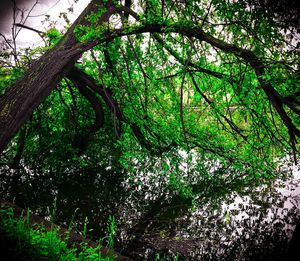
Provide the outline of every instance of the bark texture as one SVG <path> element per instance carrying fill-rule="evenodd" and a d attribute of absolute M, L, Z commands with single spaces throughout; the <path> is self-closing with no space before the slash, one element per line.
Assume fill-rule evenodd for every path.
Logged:
<path fill-rule="evenodd" d="M 66 75 L 80 57 L 83 52 L 93 47 L 95 43 L 93 41 L 79 42 L 76 37 L 74 31 L 75 27 L 79 25 L 85 25 L 89 23 L 86 19 L 86 15 L 101 8 L 101 1 L 93 0 L 82 13 L 70 28 L 58 44 L 48 51 L 30 67 L 26 73 L 15 84 L 11 86 L 1 98 L 0 103 L 0 153 L 2 153 L 9 141 L 16 133 L 26 120 L 30 117 L 33 112 L 50 93 L 64 76 Z M 98 22 L 100 25 L 108 20 L 111 15 L 114 11 L 114 7 L 109 7 L 105 13 L 100 17 Z"/>

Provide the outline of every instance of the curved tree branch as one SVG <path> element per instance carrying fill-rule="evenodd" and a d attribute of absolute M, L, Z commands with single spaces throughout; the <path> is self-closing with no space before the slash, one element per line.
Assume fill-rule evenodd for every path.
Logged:
<path fill-rule="evenodd" d="M 90 90 L 84 78 L 81 77 L 81 75 L 76 74 L 72 69 L 67 76 L 74 84 L 78 89 L 81 94 L 89 101 L 95 113 L 95 121 L 92 125 L 88 127 L 90 133 L 94 133 L 104 126 L 104 112 L 101 103 L 95 95 L 94 91 Z"/>
<path fill-rule="evenodd" d="M 127 119 L 125 119 L 119 106 L 117 102 L 113 97 L 113 93 L 108 89 L 102 85 L 96 83 L 96 82 L 92 77 L 88 75 L 83 71 L 75 67 L 73 67 L 67 76 L 69 78 L 72 80 L 76 77 L 78 82 L 79 79 L 81 83 L 87 86 L 96 93 L 97 93 L 102 97 L 106 104 L 113 114 L 117 117 L 120 122 L 124 122 L 128 124 L 131 128 L 133 133 L 141 146 L 148 150 L 152 155 L 158 155 L 171 149 L 176 144 L 172 143 L 162 148 L 154 144 L 147 140 L 140 127 L 136 124 L 132 123 Z M 119 132 L 122 131 L 119 128 Z M 119 133 L 120 137 L 121 133 Z"/>
<path fill-rule="evenodd" d="M 278 92 L 271 83 L 265 80 L 266 67 L 256 54 L 250 50 L 244 49 L 228 43 L 213 36 L 205 32 L 201 27 L 191 23 L 174 22 L 165 20 L 157 22 L 155 20 L 150 22 L 141 20 L 137 14 L 127 6 L 117 7 L 110 5 L 98 20 L 99 25 L 108 21 L 110 16 L 116 12 L 127 13 L 136 19 L 140 19 L 140 25 L 129 26 L 119 29 L 112 29 L 108 28 L 102 35 L 82 42 L 79 42 L 75 35 L 74 30 L 77 25 L 89 25 L 90 22 L 86 19 L 87 14 L 98 10 L 102 4 L 95 0 L 92 0 L 86 9 L 71 27 L 59 43 L 50 50 L 37 61 L 33 65 L 28 72 L 1 97 L 0 104 L 0 152 L 2 152 L 10 139 L 30 116 L 34 110 L 45 98 L 60 80 L 67 75 L 83 52 L 92 48 L 96 45 L 106 42 L 125 35 L 130 35 L 144 33 L 177 33 L 190 38 L 195 38 L 200 41 L 204 41 L 224 52 L 233 54 L 237 57 L 241 58 L 252 67 L 255 72 L 262 89 L 279 115 L 287 129 L 291 139 L 293 149 L 295 149 L 296 137 L 300 137 L 300 130 L 296 127 L 287 113 L 283 105 L 292 106 L 284 102 L 284 99 Z M 103 89 L 97 89 L 97 90 L 112 110 L 113 108 L 119 120 L 122 117 L 120 113 L 111 98 L 111 94 L 104 93 Z M 221 75 L 214 74 L 214 76 L 220 77 Z"/>

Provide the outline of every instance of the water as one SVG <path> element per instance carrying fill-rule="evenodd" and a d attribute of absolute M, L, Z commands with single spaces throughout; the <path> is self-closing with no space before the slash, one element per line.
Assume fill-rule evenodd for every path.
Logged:
<path fill-rule="evenodd" d="M 167 178 L 154 172 L 145 172 L 133 179 L 111 168 L 98 168 L 67 172 L 60 176 L 47 174 L 43 175 L 35 175 L 25 170 L 14 170 L 2 169 L 0 193 L 1 197 L 10 200 L 23 207 L 28 207 L 33 211 L 43 216 L 55 216 L 55 222 L 67 227 L 73 220 L 73 228 L 81 232 L 87 219 L 88 234 L 94 239 L 107 238 L 107 222 L 110 215 L 116 217 L 118 230 L 115 242 L 117 250 L 125 255 L 129 255 L 137 260 L 152 259 L 159 253 L 167 259 L 172 260 L 178 255 L 186 259 L 197 260 L 240 260 L 256 260 L 257 256 L 272 255 L 279 256 L 286 246 L 287 240 L 291 235 L 299 215 L 300 175 L 299 171 L 294 165 L 293 170 L 293 176 L 287 180 L 276 180 L 271 184 L 262 186 L 258 188 L 246 188 L 241 192 L 229 193 L 221 199 L 209 200 L 201 195 L 192 198 L 187 195 L 166 188 Z M 290 171 L 290 169 L 283 169 L 280 171 Z M 13 178 L 19 176 L 19 179 Z"/>

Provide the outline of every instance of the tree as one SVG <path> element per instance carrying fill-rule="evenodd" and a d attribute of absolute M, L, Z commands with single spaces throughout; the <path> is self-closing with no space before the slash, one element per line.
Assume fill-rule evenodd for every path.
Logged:
<path fill-rule="evenodd" d="M 129 230 L 129 235 L 134 236 L 126 246 L 130 254 L 140 246 L 140 238 L 155 227 L 164 228 L 170 225 L 169 221 L 186 214 L 196 201 L 201 204 L 253 185 L 261 184 L 275 177 L 277 163 L 293 152 L 296 161 L 300 127 L 299 50 L 296 39 L 289 36 L 294 30 L 282 20 L 270 15 L 270 11 L 248 1 L 127 1 L 93 1 L 63 35 L 54 27 L 45 32 L 38 32 L 45 39 L 46 47 L 29 51 L 18 58 L 15 48 L 12 53 L 19 63 L 0 68 L 0 135 L 1 165 L 8 165 L 14 172 L 12 187 L 17 184 L 20 177 L 15 169 L 22 168 L 19 172 L 27 174 L 28 180 L 36 176 L 35 182 L 22 183 L 21 189 L 15 189 L 22 197 L 28 189 L 34 190 L 32 203 L 46 193 L 53 197 L 50 191 L 59 191 L 58 200 L 61 208 L 67 206 L 87 206 L 97 212 L 100 207 L 112 211 L 124 207 L 123 196 L 129 192 L 136 210 L 141 213 L 141 217 Z M 73 198 L 74 191 L 91 191 L 84 199 Z M 95 219 L 105 229 L 106 216 L 101 213 Z M 65 191 L 61 188 L 70 187 L 70 191 Z M 69 193 L 73 196 L 67 197 L 62 193 Z"/>
<path fill-rule="evenodd" d="M 0 151 L 2 152 L 20 128 L 57 85 L 67 78 L 89 102 L 95 114 L 95 120 L 77 143 L 78 153 L 82 153 L 88 145 L 82 138 L 93 134 L 103 127 L 104 116 L 103 103 L 110 109 L 114 119 L 115 136 L 128 146 L 130 134 L 134 136 L 141 146 L 153 156 L 157 157 L 173 149 L 199 153 L 207 159 L 221 160 L 223 168 L 248 169 L 250 163 L 254 179 L 256 179 L 256 166 L 268 177 L 272 171 L 266 171 L 276 157 L 285 155 L 292 148 L 296 162 L 296 143 L 300 136 L 299 125 L 299 59 L 298 50 L 280 31 L 280 25 L 271 17 L 262 21 L 260 12 L 246 2 L 204 1 L 133 1 L 100 1 L 92 0 L 85 10 L 67 31 L 63 37 L 30 66 L 14 84 L 7 88 L 0 101 Z M 75 64 L 86 51 L 90 52 L 82 60 L 81 64 Z"/>

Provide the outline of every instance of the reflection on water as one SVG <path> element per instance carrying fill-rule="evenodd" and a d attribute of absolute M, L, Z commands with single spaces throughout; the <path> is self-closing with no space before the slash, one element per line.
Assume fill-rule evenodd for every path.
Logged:
<path fill-rule="evenodd" d="M 101 170 L 101 172 L 93 170 L 88 170 L 84 172 L 74 172 L 71 174 L 66 174 L 62 177 L 44 175 L 34 176 L 28 175 L 22 170 L 16 171 L 7 171 L 5 178 L 2 183 L 1 192 L 4 197 L 14 201 L 18 205 L 27 207 L 39 214 L 44 215 L 49 215 L 49 208 L 51 213 L 55 207 L 55 219 L 64 225 L 68 225 L 73 216 L 78 229 L 81 229 L 85 218 L 88 217 L 90 227 L 94 230 L 92 234 L 103 236 L 105 233 L 107 220 L 109 215 L 116 213 L 122 199 L 127 194 L 122 190 L 121 183 L 121 177 L 108 170 Z M 14 177 L 19 176 L 18 184 L 14 180 L 7 178 L 10 176 Z"/>
<path fill-rule="evenodd" d="M 165 178 L 149 172 L 133 180 L 111 169 L 94 168 L 57 175 L 32 175 L 24 170 L 16 170 L 2 169 L 0 193 L 2 198 L 10 200 L 23 207 L 27 207 L 43 216 L 55 215 L 55 222 L 68 227 L 72 220 L 74 229 L 83 230 L 83 224 L 88 220 L 87 226 L 89 235 L 96 239 L 107 237 L 107 222 L 110 215 L 114 216 L 117 221 L 118 232 L 116 240 L 116 247 L 119 252 L 132 257 L 136 260 L 154 260 L 158 253 L 168 260 L 173 260 L 177 256 L 192 260 L 266 260 L 266 256 L 272 256 L 272 260 L 279 260 L 284 253 L 288 235 L 290 235 L 298 216 L 298 193 L 296 189 L 299 184 L 299 177 L 282 182 L 278 180 L 271 184 L 262 186 L 258 188 L 246 188 L 242 191 L 228 194 L 221 200 L 210 200 L 203 197 L 200 192 L 198 197 L 168 189 Z"/>

